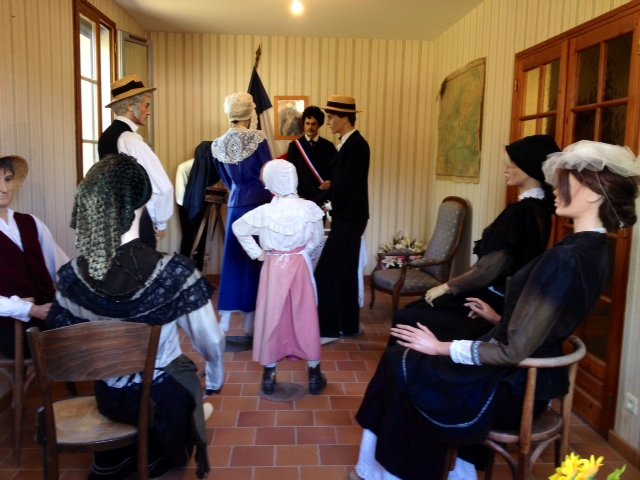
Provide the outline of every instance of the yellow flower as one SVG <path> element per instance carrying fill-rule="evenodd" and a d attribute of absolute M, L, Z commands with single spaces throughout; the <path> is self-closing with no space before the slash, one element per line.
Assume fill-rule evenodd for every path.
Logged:
<path fill-rule="evenodd" d="M 582 459 L 573 452 L 566 456 L 564 461 L 561 466 L 556 468 L 556 473 L 549 478 L 549 480 L 595 480 L 597 474 L 605 459 L 601 456 L 596 460 L 593 455 L 588 459 Z M 622 469 L 618 469 L 608 476 L 606 480 L 620 480 L 621 476 L 624 472 L 626 465 Z"/>
<path fill-rule="evenodd" d="M 549 480 L 575 480 L 579 471 L 580 461 L 580 457 L 572 452 L 565 457 L 565 461 L 556 469 L 556 473 L 549 478 Z"/>
<path fill-rule="evenodd" d="M 596 461 L 593 455 L 591 455 L 590 459 L 582 459 L 579 461 L 580 465 L 580 474 L 577 478 L 588 480 L 586 479 L 594 478 L 597 473 L 599 469 L 603 464 L 603 458 L 601 455 Z"/>

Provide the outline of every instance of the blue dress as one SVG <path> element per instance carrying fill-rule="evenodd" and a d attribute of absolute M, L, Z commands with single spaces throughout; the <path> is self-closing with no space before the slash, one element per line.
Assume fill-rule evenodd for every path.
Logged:
<path fill-rule="evenodd" d="M 232 224 L 246 213 L 271 200 L 271 195 L 260 179 L 260 172 L 263 165 L 272 159 L 267 140 L 262 131 L 237 128 L 233 128 L 212 143 L 212 151 L 215 166 L 221 178 L 230 191 L 225 241 L 218 306 L 218 311 L 232 311 L 251 312 L 255 310 L 261 263 L 247 256 L 231 229 Z"/>

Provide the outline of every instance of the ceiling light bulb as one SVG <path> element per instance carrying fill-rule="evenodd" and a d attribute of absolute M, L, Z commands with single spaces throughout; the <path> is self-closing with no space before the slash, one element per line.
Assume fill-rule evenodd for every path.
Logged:
<path fill-rule="evenodd" d="M 291 6 L 291 10 L 293 14 L 297 15 L 301 14 L 303 10 L 303 6 L 300 0 L 293 0 L 293 2 Z"/>

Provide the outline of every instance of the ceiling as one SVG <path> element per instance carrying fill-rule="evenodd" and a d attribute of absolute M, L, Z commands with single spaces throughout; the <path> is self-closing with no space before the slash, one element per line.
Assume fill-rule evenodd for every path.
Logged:
<path fill-rule="evenodd" d="M 300 0 L 304 8 L 303 13 L 298 16 L 293 15 L 290 9 L 292 0 L 113 0 L 147 32 L 181 32 L 281 36 L 294 36 L 336 38 L 344 37 L 407 40 L 433 40 L 484 0 Z"/>

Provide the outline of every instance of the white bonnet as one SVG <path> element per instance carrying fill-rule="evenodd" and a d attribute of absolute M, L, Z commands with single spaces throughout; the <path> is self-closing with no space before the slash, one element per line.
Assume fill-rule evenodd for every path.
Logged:
<path fill-rule="evenodd" d="M 614 173 L 627 177 L 640 175 L 640 162 L 629 148 L 610 144 L 586 140 L 581 140 L 567 147 L 561 152 L 553 153 L 548 156 L 542 167 L 546 182 L 554 186 L 558 183 L 556 170 L 562 169 L 582 171 L 584 169 L 595 171 L 601 171 L 605 166 Z"/>
<path fill-rule="evenodd" d="M 244 92 L 227 95 L 224 102 L 224 111 L 230 121 L 241 121 L 250 119 L 256 107 L 251 94 Z"/>
<path fill-rule="evenodd" d="M 295 166 L 290 161 L 279 159 L 268 161 L 264 166 L 262 172 L 262 178 L 267 189 L 277 196 L 282 196 L 297 193 L 298 179 Z"/>

